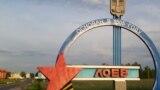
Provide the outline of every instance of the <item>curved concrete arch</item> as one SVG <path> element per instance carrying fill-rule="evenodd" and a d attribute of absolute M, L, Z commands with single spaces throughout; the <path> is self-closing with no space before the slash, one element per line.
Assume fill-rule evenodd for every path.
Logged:
<path fill-rule="evenodd" d="M 158 51 L 156 47 L 150 38 L 139 28 L 131 23 L 130 23 L 126 21 L 115 19 L 103 18 L 105 19 L 99 19 L 91 21 L 81 26 L 71 33 L 71 35 L 66 39 L 61 48 L 59 52 L 59 54 L 61 53 L 65 54 L 75 41 L 82 35 L 88 31 L 94 28 L 104 26 L 118 26 L 127 30 L 135 34 L 136 35 L 142 40 L 149 50 L 152 56 L 154 63 L 156 72 L 156 76 L 153 88 L 153 90 L 160 90 L 160 56 Z"/>

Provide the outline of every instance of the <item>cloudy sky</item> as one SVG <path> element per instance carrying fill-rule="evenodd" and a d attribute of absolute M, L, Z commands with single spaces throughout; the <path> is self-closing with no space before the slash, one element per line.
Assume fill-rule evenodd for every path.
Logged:
<path fill-rule="evenodd" d="M 10 71 L 20 71 L 35 72 L 37 66 L 54 65 L 58 52 L 64 40 L 68 37 L 70 33 L 83 24 L 92 20 L 103 18 L 112 18 L 112 15 L 110 15 L 109 6 L 109 0 L 0 0 L 0 63 L 0 68 L 6 69 Z M 79 38 L 66 55 L 66 60 L 67 64 L 93 64 L 95 65 L 105 63 L 112 64 L 112 27 L 100 27 L 88 32 Z M 152 39 L 160 52 L 160 0 L 126 0 L 126 12 L 122 19 L 130 22 L 141 28 Z M 149 52 L 144 44 L 134 35 L 126 30 L 122 30 L 122 61 L 124 64 L 129 62 L 132 63 L 136 61 L 144 66 L 147 65 L 153 67 L 153 61 L 151 57 Z"/>

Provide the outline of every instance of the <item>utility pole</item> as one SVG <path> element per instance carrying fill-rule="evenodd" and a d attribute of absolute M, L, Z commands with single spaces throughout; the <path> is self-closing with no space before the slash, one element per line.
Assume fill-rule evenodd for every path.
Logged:
<path fill-rule="evenodd" d="M 121 27 L 115 26 L 113 26 L 113 65 L 117 65 L 117 66 L 119 65 L 120 67 L 121 63 Z M 125 12 L 125 0 L 110 0 L 110 11 L 113 16 L 113 19 L 117 19 L 121 20 L 121 16 L 123 16 Z M 126 81 L 114 81 L 114 86 L 115 90 L 126 90 Z"/>

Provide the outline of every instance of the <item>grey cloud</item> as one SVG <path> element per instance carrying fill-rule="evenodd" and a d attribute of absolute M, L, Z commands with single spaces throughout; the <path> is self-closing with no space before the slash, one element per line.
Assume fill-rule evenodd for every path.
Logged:
<path fill-rule="evenodd" d="M 42 52 L 34 51 L 14 51 L 4 50 L 0 50 L 0 55 L 3 56 L 46 56 L 48 54 L 43 52 L 42 54 Z"/>
<path fill-rule="evenodd" d="M 0 50 L 0 55 L 12 55 L 13 53 L 13 52 L 6 50 Z"/>
<path fill-rule="evenodd" d="M 44 56 L 48 54 L 44 53 L 43 53 L 35 51 L 23 51 L 25 52 L 21 52 L 20 55 L 25 56 Z"/>
<path fill-rule="evenodd" d="M 155 35 L 158 35 L 159 37 L 160 33 L 160 28 L 159 31 L 151 30 L 153 31 L 148 31 L 147 33 Z"/>
<path fill-rule="evenodd" d="M 62 7 L 68 5 L 72 7 L 86 8 L 95 9 L 101 9 L 108 6 L 109 5 L 109 1 L 107 0 L 24 0 L 24 1 L 37 4 L 51 4 L 49 5 L 54 4 L 63 4 Z"/>
<path fill-rule="evenodd" d="M 39 66 L 50 65 L 54 64 L 56 56 L 54 55 L 49 54 L 44 52 L 34 51 L 5 51 L 1 50 L 0 55 L 0 66 L 3 68 L 5 68 L 10 71 L 19 71 L 23 70 L 35 72 L 36 71 L 36 67 Z"/>

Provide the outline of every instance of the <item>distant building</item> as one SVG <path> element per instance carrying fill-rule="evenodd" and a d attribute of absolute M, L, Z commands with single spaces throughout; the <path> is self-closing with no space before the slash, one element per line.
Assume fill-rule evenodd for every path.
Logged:
<path fill-rule="evenodd" d="M 38 72 L 37 71 L 35 79 L 40 79 L 45 80 L 46 78 L 42 73 Z"/>
<path fill-rule="evenodd" d="M 31 78 L 31 74 L 30 73 L 26 73 L 26 78 Z"/>
<path fill-rule="evenodd" d="M 8 78 L 10 79 L 24 79 L 21 75 L 21 73 L 11 73 L 11 77 Z"/>
<path fill-rule="evenodd" d="M 6 79 L 7 77 L 7 71 L 3 69 L 0 69 L 0 80 Z"/>

